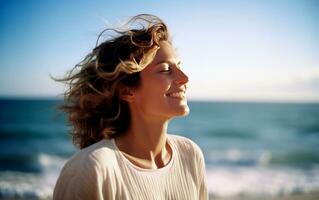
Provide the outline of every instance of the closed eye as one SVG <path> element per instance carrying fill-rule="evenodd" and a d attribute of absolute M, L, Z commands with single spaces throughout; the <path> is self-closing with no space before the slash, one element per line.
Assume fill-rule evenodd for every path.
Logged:
<path fill-rule="evenodd" d="M 167 73 L 172 71 L 172 69 L 170 65 L 166 63 L 163 63 L 161 64 L 162 66 L 160 70 L 160 72 Z"/>
<path fill-rule="evenodd" d="M 169 68 L 164 69 L 159 72 L 170 72 L 171 70 L 170 66 Z"/>

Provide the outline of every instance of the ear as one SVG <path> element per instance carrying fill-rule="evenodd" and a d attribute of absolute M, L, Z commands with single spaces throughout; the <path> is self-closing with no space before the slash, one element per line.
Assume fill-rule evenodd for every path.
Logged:
<path fill-rule="evenodd" d="M 124 87 L 121 87 L 119 94 L 121 99 L 125 101 L 130 102 L 134 101 L 134 96 L 135 98 L 134 94 L 133 89 L 126 86 L 122 86 Z"/>

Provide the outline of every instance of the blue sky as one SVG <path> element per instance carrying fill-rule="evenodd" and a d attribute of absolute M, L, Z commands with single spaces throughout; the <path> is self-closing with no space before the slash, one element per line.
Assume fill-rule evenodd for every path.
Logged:
<path fill-rule="evenodd" d="M 150 13 L 161 17 L 168 25 L 171 31 L 174 43 L 182 60 L 184 69 L 190 78 L 188 97 L 194 100 L 275 101 L 319 101 L 319 1 L 303 0 L 296 1 L 292 0 L 244 1 L 159 1 L 118 1 L 94 0 L 80 1 L 70 0 L 66 1 L 32 0 L 19 1 L 15 0 L 0 0 L 0 70 L 0 96 L 39 97 L 58 97 L 63 91 L 63 85 L 56 83 L 50 79 L 49 74 L 61 76 L 83 58 L 94 47 L 98 33 L 107 27 L 118 24 L 132 16 L 142 13 Z"/>

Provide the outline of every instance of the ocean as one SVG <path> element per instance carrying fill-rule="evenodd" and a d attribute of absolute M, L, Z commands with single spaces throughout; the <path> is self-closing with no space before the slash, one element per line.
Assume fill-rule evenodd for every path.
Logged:
<path fill-rule="evenodd" d="M 307 193 L 319 190 L 319 104 L 301 103 L 267 103 L 221 102 L 195 102 L 189 101 L 191 112 L 189 116 L 175 119 L 169 124 L 169 133 L 177 134 L 190 138 L 200 146 L 204 154 L 205 158 L 209 193 L 216 197 L 240 196 L 249 195 L 263 195 L 276 196 L 281 195 Z M 57 106 L 62 102 L 58 100 L 37 100 L 1 99 L 0 105 L 0 199 L 51 199 L 56 180 L 63 165 L 77 150 L 72 144 L 69 132 L 70 128 L 66 123 L 66 116 L 57 110 Z"/>

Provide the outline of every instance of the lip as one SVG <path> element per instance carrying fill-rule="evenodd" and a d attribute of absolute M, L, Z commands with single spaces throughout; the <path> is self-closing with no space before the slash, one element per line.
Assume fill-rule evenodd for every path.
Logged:
<path fill-rule="evenodd" d="M 185 99 L 185 95 L 186 91 L 184 90 L 180 90 L 171 92 L 165 94 L 165 96 L 172 98 L 179 99 Z"/>

